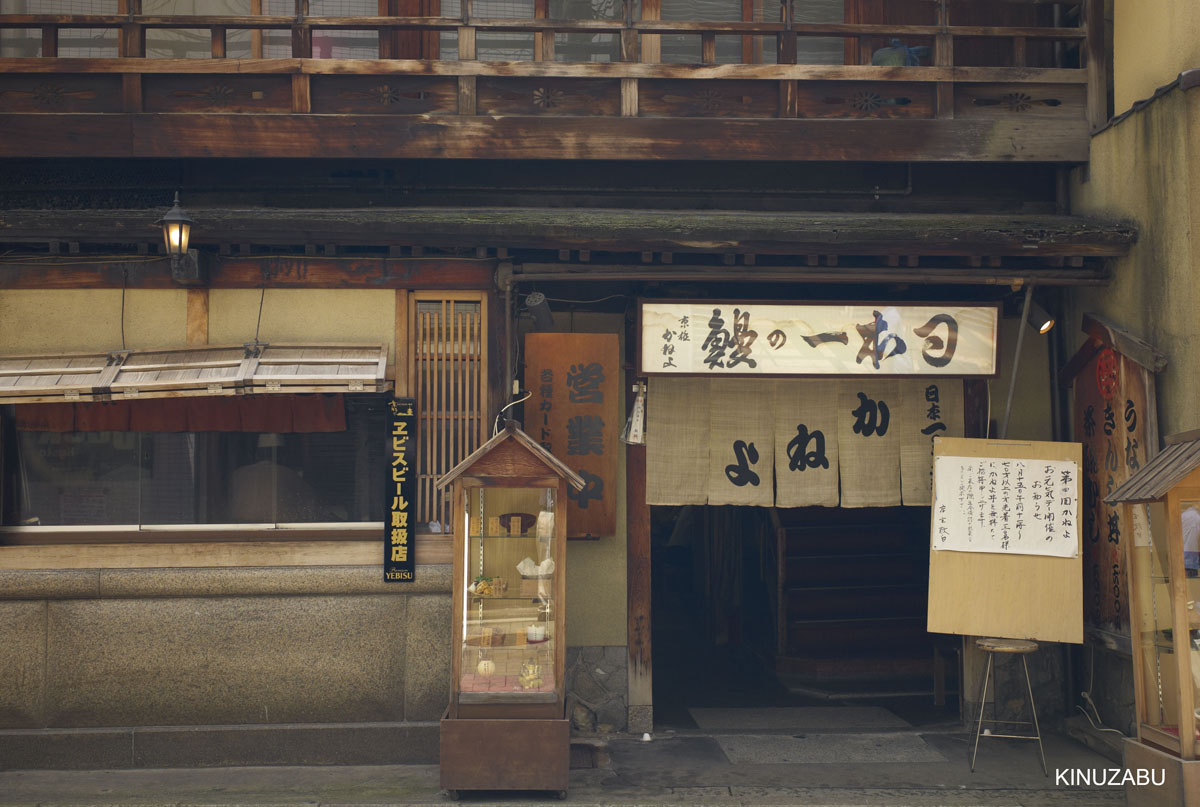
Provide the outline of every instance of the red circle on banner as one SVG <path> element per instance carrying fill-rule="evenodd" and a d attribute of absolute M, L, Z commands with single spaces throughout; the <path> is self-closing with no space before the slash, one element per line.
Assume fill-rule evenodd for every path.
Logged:
<path fill-rule="evenodd" d="M 1117 356 L 1111 348 L 1106 348 L 1099 354 L 1096 365 L 1096 373 L 1097 389 L 1105 401 L 1112 400 L 1118 384 L 1117 375 Z"/>

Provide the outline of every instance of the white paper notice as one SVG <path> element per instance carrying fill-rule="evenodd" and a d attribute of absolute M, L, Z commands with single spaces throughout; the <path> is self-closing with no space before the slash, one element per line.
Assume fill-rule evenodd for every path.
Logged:
<path fill-rule="evenodd" d="M 1078 554 L 1078 467 L 1076 462 L 1022 459 L 979 458 L 940 456 L 934 460 L 934 493 L 931 540 L 934 550 L 1073 557 Z"/>

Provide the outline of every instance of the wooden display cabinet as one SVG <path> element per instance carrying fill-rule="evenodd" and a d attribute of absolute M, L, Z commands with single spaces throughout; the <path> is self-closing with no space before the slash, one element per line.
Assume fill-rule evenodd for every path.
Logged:
<path fill-rule="evenodd" d="M 1200 609 L 1200 574 L 1196 543 L 1200 527 L 1200 431 L 1166 438 L 1166 447 L 1105 500 L 1110 504 L 1123 504 L 1125 524 L 1134 524 L 1132 539 L 1123 541 L 1128 577 L 1138 737 L 1125 740 L 1125 768 L 1163 770 L 1166 781 L 1162 787 L 1126 787 L 1127 805 L 1136 806 L 1164 805 L 1200 807 Z"/>
<path fill-rule="evenodd" d="M 454 532 L 452 675 L 450 704 L 441 725 L 440 745 L 441 785 L 454 797 L 462 790 L 550 790 L 566 796 L 569 753 L 569 727 L 563 683 L 565 668 L 565 616 L 566 508 L 568 484 L 582 490 L 583 480 L 509 421 L 504 430 L 438 481 L 439 489 L 450 485 Z"/>

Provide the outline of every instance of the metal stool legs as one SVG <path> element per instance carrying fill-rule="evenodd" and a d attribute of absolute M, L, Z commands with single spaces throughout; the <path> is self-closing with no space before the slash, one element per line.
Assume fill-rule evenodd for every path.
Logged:
<path fill-rule="evenodd" d="M 1024 670 L 1029 698 L 1033 724 L 1039 752 L 1041 764 L 1043 768 L 1044 775 L 1048 776 L 1048 770 L 1044 752 L 1040 730 L 1027 662 L 1026 656 L 1022 654 L 1021 658 Z"/>
<path fill-rule="evenodd" d="M 989 651 L 985 672 L 985 676 L 979 696 L 980 708 L 969 770 L 974 771 L 980 739 L 983 735 L 983 723 L 1006 723 L 1012 725 L 1032 725 L 1035 735 L 1001 734 L 990 734 L 989 737 L 1031 740 L 1037 740 L 1040 760 L 1044 775 L 1049 776 L 1043 747 L 1029 671 L 1025 654 L 1020 654 L 1026 681 L 1026 687 L 1033 721 L 1004 721 L 993 719 L 985 721 L 983 716 L 986 705 L 986 694 L 994 664 L 995 653 Z"/>
<path fill-rule="evenodd" d="M 979 700 L 980 711 L 975 736 L 974 748 L 971 759 L 970 770 L 974 771 L 975 763 L 982 730 L 983 716 L 986 705 L 986 694 L 994 659 L 994 653 L 989 652 L 987 662 L 985 666 L 985 676 L 980 693 Z"/>

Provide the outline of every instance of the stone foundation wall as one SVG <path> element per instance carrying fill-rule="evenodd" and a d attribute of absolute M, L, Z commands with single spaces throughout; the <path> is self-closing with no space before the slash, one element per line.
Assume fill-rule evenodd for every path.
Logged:
<path fill-rule="evenodd" d="M 1027 663 L 1039 721 L 1043 734 L 1061 723 L 1065 715 L 1063 680 L 1065 675 L 1061 645 L 1051 643 L 1040 645 L 1037 650 L 1024 656 Z M 1020 654 L 996 653 L 992 679 L 988 686 L 989 697 L 984 715 L 985 719 L 1030 721 L 1027 686 Z M 985 656 L 978 666 L 978 678 L 965 681 L 963 722 L 974 731 L 979 715 L 979 688 L 983 681 Z M 995 702 L 995 716 L 992 711 L 993 698 Z"/>
<path fill-rule="evenodd" d="M 450 565 L 420 566 L 414 584 L 384 584 L 378 566 L 0 571 L 0 768 L 93 768 L 298 764 L 437 763 L 439 723 L 449 700 L 452 610 Z M 621 731 L 627 727 L 626 647 L 567 647 L 567 689 L 581 708 L 581 731 Z"/>
<path fill-rule="evenodd" d="M 307 567 L 120 569 L 0 572 L 0 759 L 0 767 L 115 767 L 177 765 L 436 762 L 438 722 L 448 702 L 450 674 L 450 566 L 423 566 L 412 585 L 384 584 L 378 567 Z"/>
<path fill-rule="evenodd" d="M 568 647 L 566 651 L 566 689 L 574 701 L 572 724 L 574 731 L 607 733 L 626 730 L 628 718 L 628 681 L 627 676 L 628 648 L 623 646 Z"/>

